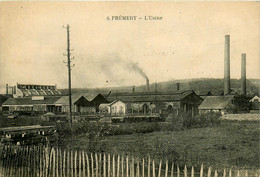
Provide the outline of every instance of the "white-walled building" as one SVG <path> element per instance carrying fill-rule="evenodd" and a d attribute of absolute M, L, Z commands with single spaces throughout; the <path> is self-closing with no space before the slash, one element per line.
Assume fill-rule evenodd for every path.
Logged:
<path fill-rule="evenodd" d="M 99 109 L 100 113 L 102 113 L 112 115 L 124 115 L 126 112 L 126 107 L 125 103 L 122 103 L 124 102 L 117 100 L 112 101 L 114 102 L 108 103 L 100 104 Z"/>

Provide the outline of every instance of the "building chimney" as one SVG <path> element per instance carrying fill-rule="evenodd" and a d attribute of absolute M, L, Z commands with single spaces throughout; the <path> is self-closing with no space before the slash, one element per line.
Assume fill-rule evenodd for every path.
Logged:
<path fill-rule="evenodd" d="M 230 92 L 230 35 L 225 35 L 225 40 L 224 57 L 224 95 L 228 95 Z"/>
<path fill-rule="evenodd" d="M 135 93 L 135 86 L 133 86 L 132 91 L 132 93 Z"/>
<path fill-rule="evenodd" d="M 155 83 L 155 92 L 159 91 L 158 90 L 158 85 L 159 84 Z"/>
<path fill-rule="evenodd" d="M 177 89 L 178 90 L 180 90 L 180 83 L 176 83 Z"/>
<path fill-rule="evenodd" d="M 246 54 L 244 53 L 242 53 L 241 58 L 241 93 L 242 95 L 246 95 Z"/>
<path fill-rule="evenodd" d="M 147 92 L 149 92 L 149 80 L 150 79 L 146 78 L 146 82 Z"/>
<path fill-rule="evenodd" d="M 8 84 L 6 84 L 6 95 L 8 95 Z"/>
<path fill-rule="evenodd" d="M 14 86 L 13 89 L 13 94 L 16 94 L 16 86 Z"/>

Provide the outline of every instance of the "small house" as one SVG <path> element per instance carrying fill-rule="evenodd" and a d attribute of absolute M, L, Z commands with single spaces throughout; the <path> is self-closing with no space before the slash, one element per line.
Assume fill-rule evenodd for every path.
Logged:
<path fill-rule="evenodd" d="M 114 100 L 114 101 L 110 103 L 106 103 L 100 104 L 99 108 L 99 112 L 102 113 L 112 115 L 124 115 L 126 112 L 126 107 L 125 103 L 122 103 L 124 102 L 118 100 Z"/>

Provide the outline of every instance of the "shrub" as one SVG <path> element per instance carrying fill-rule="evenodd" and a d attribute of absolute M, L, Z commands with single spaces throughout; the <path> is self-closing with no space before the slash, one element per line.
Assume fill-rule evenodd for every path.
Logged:
<path fill-rule="evenodd" d="M 195 128 L 211 126 L 215 125 L 219 125 L 220 121 L 220 117 L 221 115 L 220 113 L 210 112 L 205 114 L 204 114 L 196 116 L 197 117 L 190 117 L 192 116 L 188 113 L 184 113 L 180 114 L 177 116 L 172 116 L 172 130 L 176 130 L 176 131 L 185 129 L 186 128 Z"/>

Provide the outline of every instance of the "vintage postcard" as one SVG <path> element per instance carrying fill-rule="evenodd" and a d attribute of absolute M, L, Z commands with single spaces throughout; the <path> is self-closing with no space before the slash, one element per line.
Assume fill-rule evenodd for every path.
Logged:
<path fill-rule="evenodd" d="M 1 1 L 0 7 L 0 176 L 16 177 L 39 176 L 121 177 L 190 176 L 220 176 L 239 177 L 260 176 L 259 130 L 260 85 L 260 3 L 251 1 L 231 2 L 212 1 L 146 1 L 142 2 L 116 1 L 100 2 L 88 1 L 23 1 L 19 2 Z"/>

